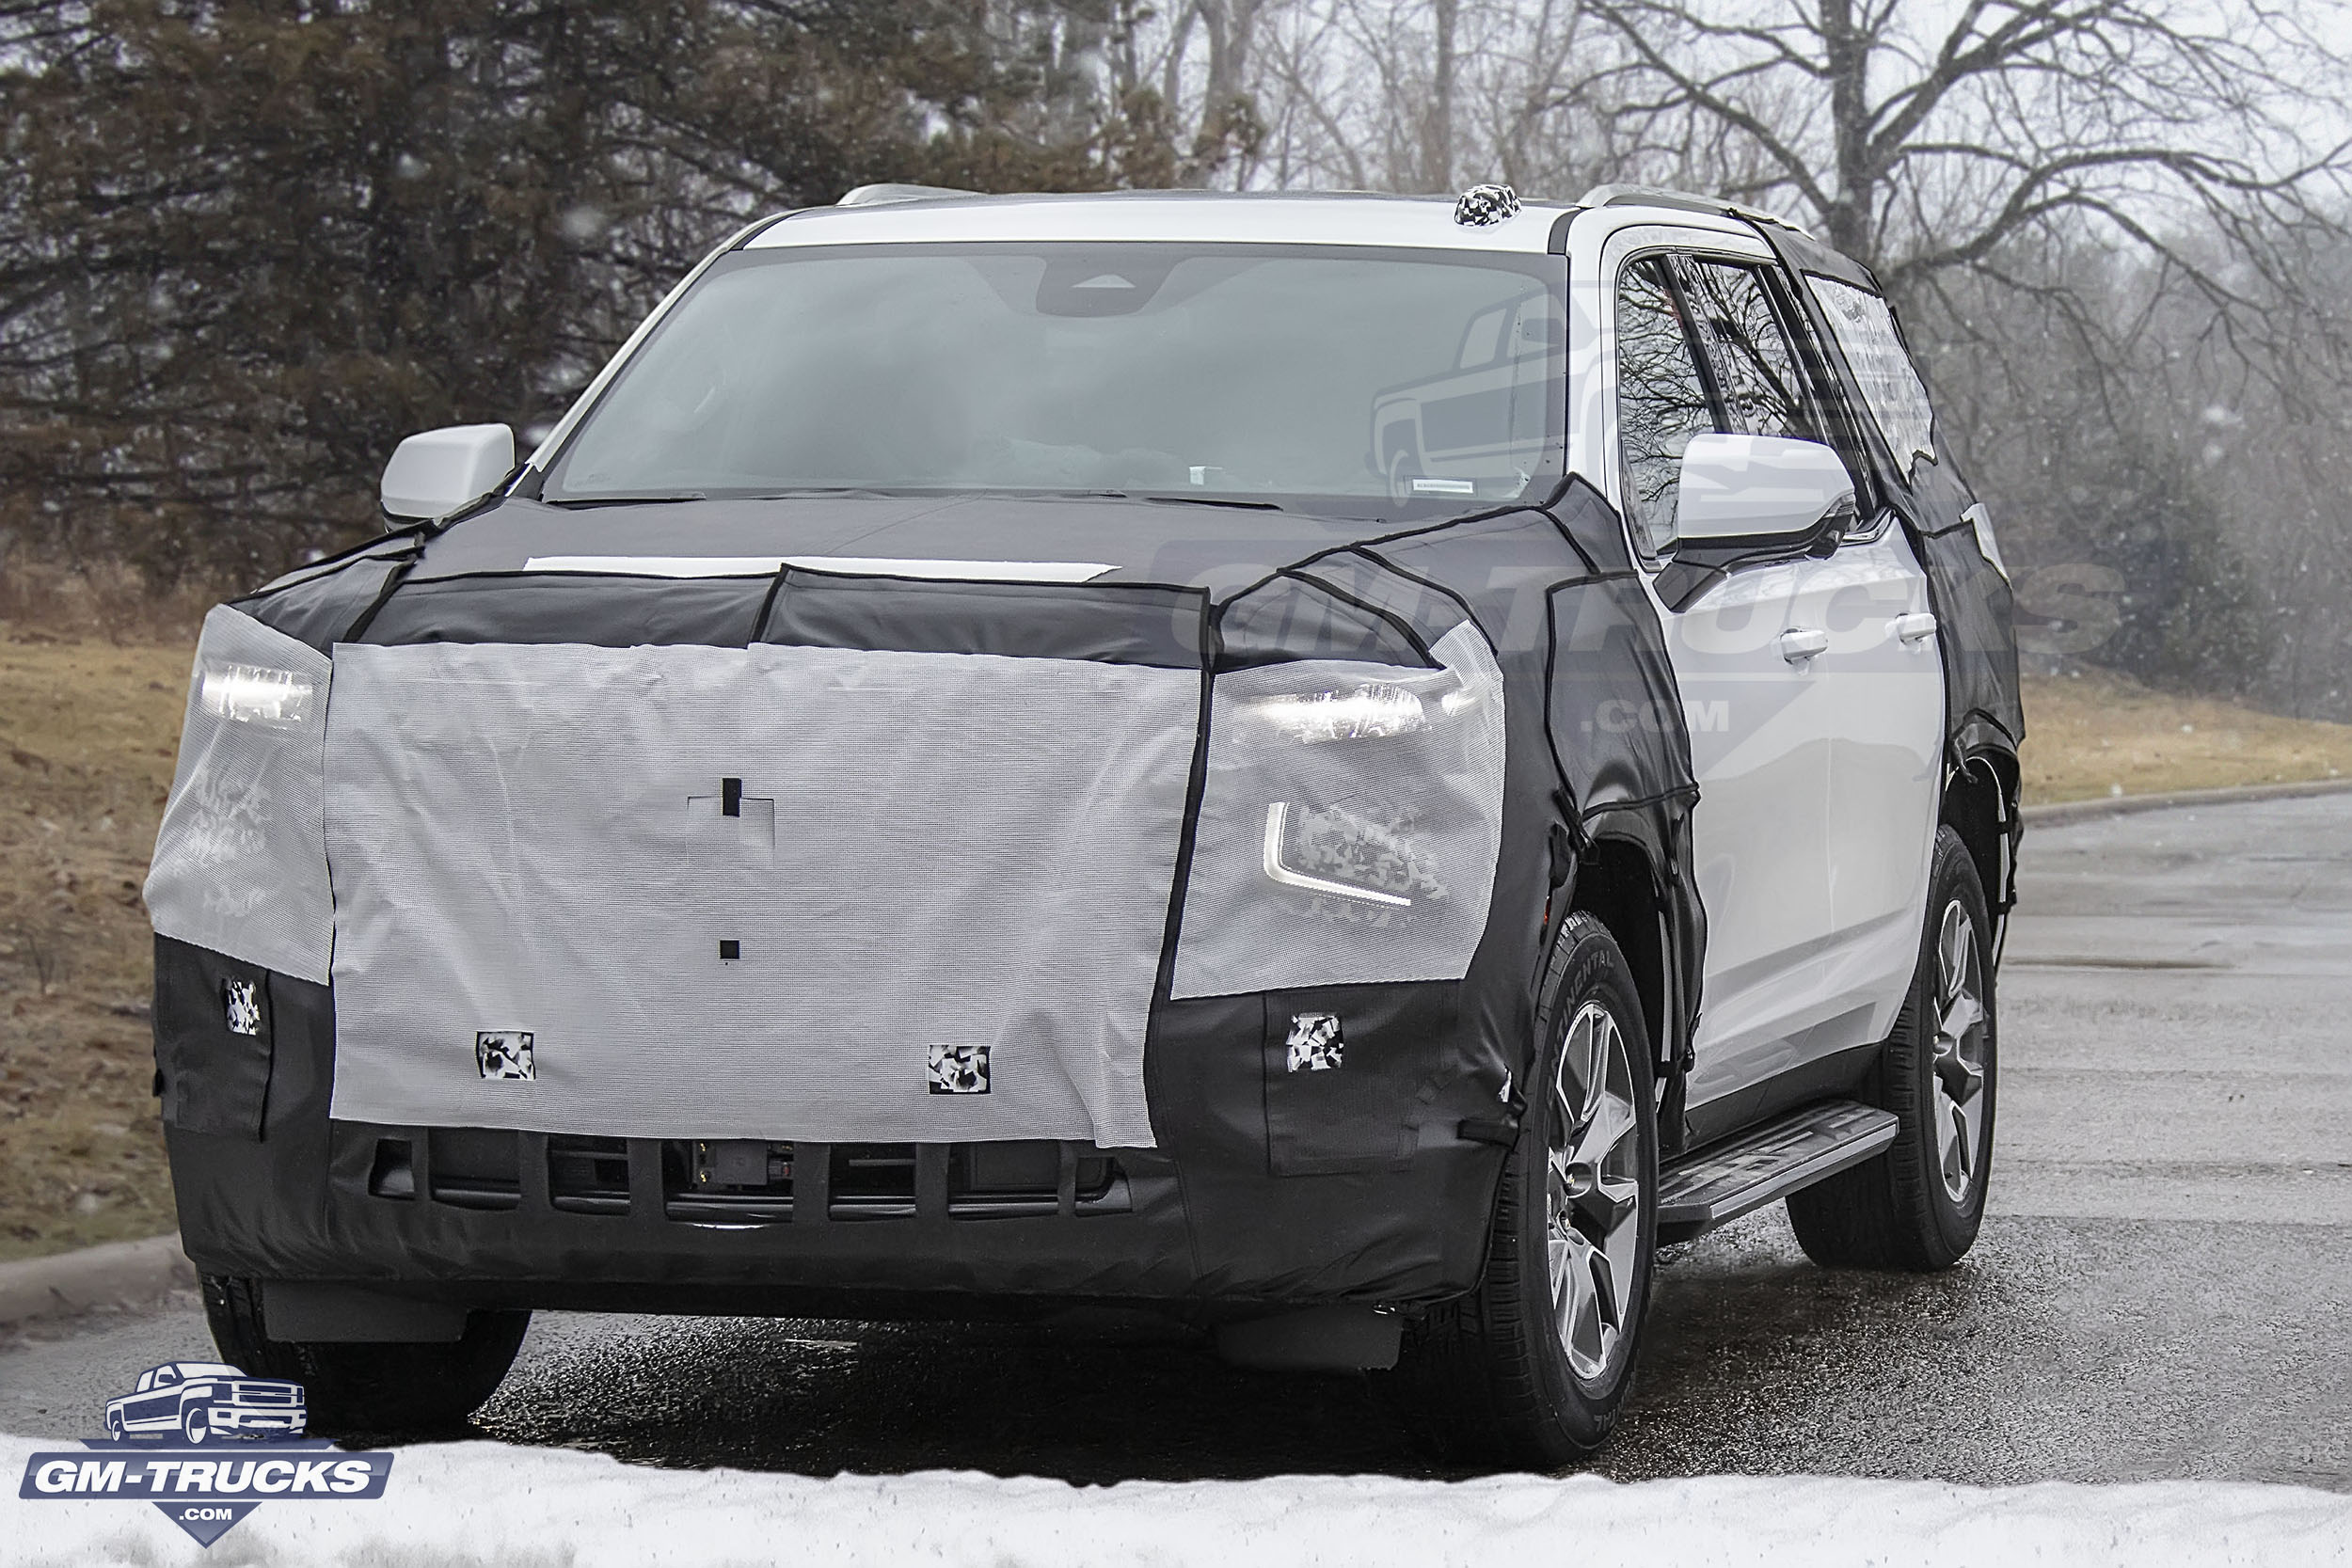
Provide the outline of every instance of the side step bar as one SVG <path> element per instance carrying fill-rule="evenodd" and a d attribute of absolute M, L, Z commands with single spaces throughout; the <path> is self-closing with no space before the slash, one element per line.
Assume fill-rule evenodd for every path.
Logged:
<path fill-rule="evenodd" d="M 1848 1100 L 1810 1105 L 1663 1171 L 1657 1239 L 1661 1244 L 1687 1242 L 1821 1180 L 1876 1156 L 1895 1140 L 1899 1124 L 1895 1115 Z"/>

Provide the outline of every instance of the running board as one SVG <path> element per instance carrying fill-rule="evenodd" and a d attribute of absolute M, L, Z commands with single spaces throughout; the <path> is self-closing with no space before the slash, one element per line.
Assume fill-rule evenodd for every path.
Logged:
<path fill-rule="evenodd" d="M 1880 1153 L 1895 1140 L 1899 1124 L 1895 1115 L 1848 1100 L 1807 1106 L 1663 1172 L 1657 1236 L 1660 1244 L 1686 1242 Z"/>

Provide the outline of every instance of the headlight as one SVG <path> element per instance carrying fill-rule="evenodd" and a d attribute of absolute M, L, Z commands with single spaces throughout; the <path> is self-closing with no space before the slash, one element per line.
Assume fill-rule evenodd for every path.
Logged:
<path fill-rule="evenodd" d="M 1314 744 L 1335 740 L 1388 737 L 1427 729 L 1429 722 L 1422 698 L 1414 692 L 1390 684 L 1365 684 L 1347 689 L 1272 696 L 1252 700 L 1244 710 L 1251 722 L 1266 724 L 1302 743 Z"/>
<path fill-rule="evenodd" d="M 1484 930 L 1501 841 L 1504 718 L 1501 673 L 1481 633 L 1466 622 L 1437 641 L 1435 670 L 1322 658 L 1259 665 L 1217 675 L 1212 696 L 1207 774 L 1186 892 L 1173 994 L 1181 997 L 1384 980 L 1460 978 Z"/>
<path fill-rule="evenodd" d="M 206 668 L 202 673 L 199 700 L 205 713 L 235 721 L 283 724 L 298 723 L 308 716 L 314 693 L 313 682 L 287 670 L 238 664 Z"/>

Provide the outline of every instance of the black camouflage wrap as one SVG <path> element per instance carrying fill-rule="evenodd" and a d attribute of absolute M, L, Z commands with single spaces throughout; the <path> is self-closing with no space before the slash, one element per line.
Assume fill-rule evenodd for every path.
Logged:
<path fill-rule="evenodd" d="M 915 1146 L 914 1200 L 889 1223 L 834 1219 L 841 1152 L 803 1148 L 790 1219 L 728 1229 L 679 1221 L 664 1208 L 678 1151 L 630 1139 L 625 1196 L 597 1213 L 550 1201 L 548 1134 L 371 1127 L 328 1118 L 336 1041 L 333 992 L 159 939 L 155 1025 L 184 1244 L 204 1271 L 264 1278 L 356 1281 L 453 1302 L 707 1310 L 908 1312 L 1003 1295 L 1187 1304 L 1328 1300 L 1412 1303 L 1454 1295 L 1476 1282 L 1495 1183 L 1522 1103 L 1542 958 L 1589 863 L 1641 865 L 1661 928 L 1654 1017 L 1662 1069 L 1685 1064 L 1705 930 L 1687 856 L 1694 784 L 1672 670 L 1616 515 L 1590 486 L 1572 481 L 1534 505 L 1465 515 L 1360 518 L 1094 498 L 866 496 L 564 508 L 509 496 L 437 529 L 405 529 L 272 584 L 237 608 L 323 652 L 349 642 L 796 643 L 1149 663 L 1215 673 L 1304 657 L 1428 666 L 1430 644 L 1467 619 L 1491 645 L 1504 679 L 1507 751 L 1501 858 L 1484 936 L 1463 978 L 1170 1000 L 1191 831 L 1180 854 L 1143 1067 L 1156 1149 L 1065 1151 L 1059 1201 L 1049 1212 L 976 1222 L 947 1212 L 945 1182 L 973 1158 L 962 1147 Z M 1083 585 L 852 577 L 804 567 L 710 578 L 530 570 L 532 557 L 601 555 L 1096 561 L 1112 569 Z M 1293 1074 L 1283 1061 L 1292 1019 L 1317 1011 L 1344 1019 L 1343 1069 Z M 262 1037 L 226 1035 L 218 988 L 229 971 L 260 981 L 267 1002 Z M 487 1149 L 514 1196 L 485 1206 L 437 1196 Z M 1107 1152 L 1121 1175 L 1117 1204 L 1088 1198 L 1076 1178 Z M 388 1148 L 408 1160 L 399 1184 L 384 1180 Z"/>

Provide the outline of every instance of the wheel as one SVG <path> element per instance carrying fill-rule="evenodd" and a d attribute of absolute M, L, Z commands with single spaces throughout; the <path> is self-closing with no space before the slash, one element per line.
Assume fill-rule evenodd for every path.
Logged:
<path fill-rule="evenodd" d="M 1629 1388 L 1650 1291 L 1657 1215 L 1657 1137 L 1650 1047 L 1630 972 L 1617 944 L 1597 920 L 1580 911 L 1567 917 L 1548 962 L 1537 1025 L 1541 1047 L 1527 1092 L 1528 1109 L 1501 1185 L 1478 1289 L 1407 1323 L 1397 1367 L 1380 1380 L 1390 1402 L 1422 1442 L 1443 1458 L 1549 1470 L 1571 1463 L 1603 1442 Z"/>
<path fill-rule="evenodd" d="M 1980 1226 L 1992 1155 L 1997 1076 L 1996 1019 L 1989 914 L 1974 862 L 1956 832 L 1945 826 L 1935 843 L 1920 956 L 1911 988 L 1880 1059 L 1880 1101 L 1900 1123 L 1896 1140 L 1883 1155 L 1789 1196 L 1787 1207 L 1798 1239 L 1809 1258 L 1825 1266 L 1896 1268 L 1930 1272 L 1950 1267 L 1970 1250 Z"/>
<path fill-rule="evenodd" d="M 184 1440 L 191 1445 L 199 1445 L 207 1441 L 212 1434 L 206 1407 L 200 1404 L 192 1404 L 183 1409 L 182 1428 Z"/>
<path fill-rule="evenodd" d="M 437 1431 L 457 1426 L 494 1394 L 518 1352 L 531 1317 L 527 1310 L 477 1310 L 469 1314 L 463 1337 L 453 1343 L 292 1342 L 267 1337 L 258 1281 L 206 1275 L 200 1280 L 207 1318 L 223 1358 L 253 1375 L 295 1381 L 304 1386 L 307 1425 L 311 1433 Z"/>

